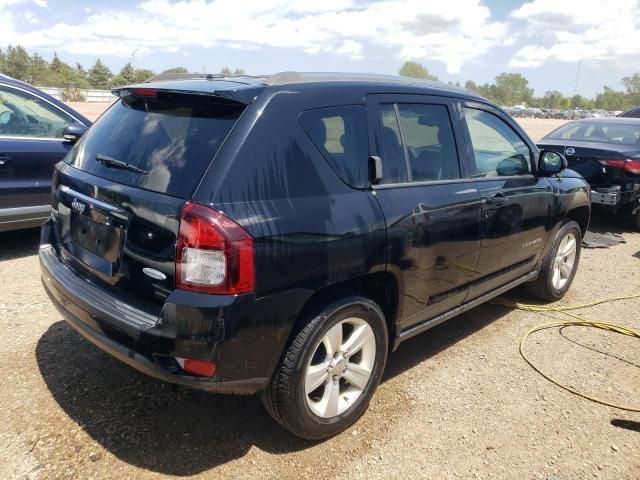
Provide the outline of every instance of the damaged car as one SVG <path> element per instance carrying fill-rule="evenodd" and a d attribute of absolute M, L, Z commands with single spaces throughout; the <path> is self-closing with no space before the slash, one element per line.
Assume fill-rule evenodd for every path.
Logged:
<path fill-rule="evenodd" d="M 594 205 L 614 213 L 632 217 L 636 228 L 640 231 L 640 118 L 616 117 L 604 119 L 600 118 L 585 119 L 565 124 L 542 138 L 537 144 L 540 148 L 563 154 L 567 158 L 570 168 L 584 176 L 591 186 L 591 200 Z"/>

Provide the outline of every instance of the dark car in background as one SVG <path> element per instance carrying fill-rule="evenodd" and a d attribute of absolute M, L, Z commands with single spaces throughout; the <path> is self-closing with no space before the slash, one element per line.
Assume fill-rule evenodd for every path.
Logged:
<path fill-rule="evenodd" d="M 42 227 L 40 258 L 44 288 L 67 322 L 93 344 L 140 371 L 165 381 L 219 393 L 259 393 L 274 419 L 299 436 L 319 440 L 344 430 L 363 414 L 382 376 L 388 353 L 404 341 L 521 284 L 544 300 L 557 300 L 566 293 L 578 268 L 581 240 L 590 220 L 589 187 L 581 176 L 567 169 L 563 155 L 539 150 L 515 121 L 487 100 L 453 86 L 396 77 L 287 73 L 267 77 L 217 78 L 213 76 L 147 83 L 116 89 L 119 99 L 95 124 L 55 169 L 52 218 Z"/>
<path fill-rule="evenodd" d="M 63 103 L 41 91 L 25 83 L 0 74 L 0 231 L 13 230 L 38 226 L 49 217 L 51 200 L 51 182 L 54 165 L 61 160 L 92 123 L 89 120 Z"/>
<path fill-rule="evenodd" d="M 569 162 L 569 167 L 583 175 L 590 184 L 592 189 L 591 198 L 592 203 L 611 212 L 632 216 L 638 229 L 640 229 L 640 118 L 615 117 L 611 118 L 586 119 L 565 124 L 542 138 L 537 144 L 542 148 L 564 154 Z"/>
<path fill-rule="evenodd" d="M 626 111 L 617 116 L 620 116 L 618 117 L 635 118 L 640 118 L 640 107 L 638 107 Z"/>

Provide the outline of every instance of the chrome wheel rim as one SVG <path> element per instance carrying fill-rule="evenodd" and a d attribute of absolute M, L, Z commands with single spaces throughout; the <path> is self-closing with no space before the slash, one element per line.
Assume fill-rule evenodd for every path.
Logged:
<path fill-rule="evenodd" d="M 559 244 L 554 261 L 552 283 L 555 289 L 559 290 L 563 288 L 569 280 L 574 268 L 577 250 L 577 241 L 575 235 L 572 233 L 568 233 Z"/>
<path fill-rule="evenodd" d="M 376 347 L 374 332 L 370 325 L 362 319 L 353 317 L 343 320 L 330 328 L 316 346 L 307 365 L 304 377 L 305 383 L 304 388 L 307 405 L 316 416 L 323 418 L 332 418 L 346 411 L 359 400 L 371 377 L 375 363 Z"/>

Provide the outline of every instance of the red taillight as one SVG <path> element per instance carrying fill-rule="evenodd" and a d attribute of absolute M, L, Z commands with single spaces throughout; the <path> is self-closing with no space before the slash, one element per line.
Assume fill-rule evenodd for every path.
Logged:
<path fill-rule="evenodd" d="M 607 166 L 615 168 L 622 169 L 634 174 L 640 174 L 640 160 L 622 159 L 613 159 L 609 160 L 601 160 L 600 163 Z"/>
<path fill-rule="evenodd" d="M 212 362 L 203 360 L 192 359 L 176 358 L 176 360 L 182 369 L 186 372 L 190 374 L 201 376 L 211 377 L 215 376 L 216 370 L 216 364 Z"/>
<path fill-rule="evenodd" d="M 176 288 L 212 294 L 240 294 L 253 292 L 255 282 L 253 241 L 250 235 L 241 227 L 215 209 L 195 203 L 187 203 L 182 211 L 176 254 Z"/>
<path fill-rule="evenodd" d="M 624 169 L 634 174 L 640 174 L 640 160 L 634 160 L 628 159 L 625 164 Z"/>

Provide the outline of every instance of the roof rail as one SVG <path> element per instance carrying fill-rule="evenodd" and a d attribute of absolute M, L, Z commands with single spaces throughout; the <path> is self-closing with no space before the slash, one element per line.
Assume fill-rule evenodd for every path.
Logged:
<path fill-rule="evenodd" d="M 203 79 L 207 80 L 224 79 L 256 78 L 266 78 L 266 75 L 257 75 L 235 74 L 228 75 L 222 74 L 200 73 L 161 73 L 147 80 L 146 82 L 173 81 L 178 80 L 188 80 Z"/>

